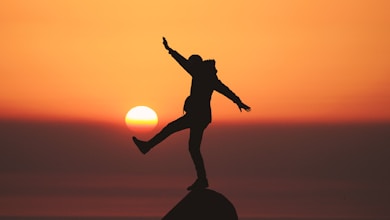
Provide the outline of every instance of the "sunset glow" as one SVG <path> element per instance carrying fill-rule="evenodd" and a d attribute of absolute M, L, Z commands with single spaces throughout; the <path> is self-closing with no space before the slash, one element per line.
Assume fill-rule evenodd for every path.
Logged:
<path fill-rule="evenodd" d="M 194 154 L 201 138 L 201 152 L 207 171 L 210 189 L 220 192 L 233 203 L 241 220 L 276 219 L 357 219 L 361 220 L 390 219 L 390 159 L 390 0 L 243 0 L 237 1 L 215 0 L 138 0 L 0 0 L 0 219 L 37 219 L 54 216 L 69 218 L 104 219 L 142 219 L 146 217 L 160 219 L 189 192 L 185 188 L 193 183 L 196 174 L 189 149 Z M 195 123 L 178 123 L 184 130 L 164 129 L 167 124 L 187 114 L 182 107 L 191 92 L 192 78 L 172 57 L 164 47 L 162 37 L 166 38 L 171 48 L 187 58 L 194 54 L 216 60 L 217 77 L 251 108 L 250 112 L 240 111 L 236 104 L 215 90 L 210 101 L 212 121 L 202 133 Z M 145 155 L 132 140 L 150 151 Z M 199 117 L 195 114 L 184 119 L 192 120 Z"/>
<path fill-rule="evenodd" d="M 0 90 L 0 117 L 11 118 L 75 118 L 114 121 L 121 123 L 128 107 L 140 103 L 151 103 L 159 113 L 160 120 L 168 121 L 180 115 L 183 102 L 189 91 L 190 77 L 172 59 L 163 47 L 161 37 L 165 36 L 172 47 L 187 57 L 196 52 L 206 59 L 216 59 L 219 78 L 253 108 L 251 114 L 239 114 L 234 104 L 215 94 L 212 101 L 213 119 L 217 121 L 337 121 L 390 121 L 390 83 L 388 58 L 390 54 L 390 16 L 388 12 L 390 2 L 386 0 L 369 1 L 365 0 L 345 1 L 308 0 L 280 1 L 168 1 L 57 1 L 7 1 L 0 1 L 0 60 L 1 85 Z"/>

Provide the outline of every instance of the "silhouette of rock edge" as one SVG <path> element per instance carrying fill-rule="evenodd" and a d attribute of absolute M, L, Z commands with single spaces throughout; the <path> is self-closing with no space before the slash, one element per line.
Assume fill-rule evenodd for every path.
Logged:
<path fill-rule="evenodd" d="M 164 220 L 216 220 L 238 220 L 238 217 L 235 208 L 231 202 L 224 196 L 222 194 L 210 189 L 205 189 L 201 190 L 195 190 L 190 192 L 171 210 L 161 219 Z"/>

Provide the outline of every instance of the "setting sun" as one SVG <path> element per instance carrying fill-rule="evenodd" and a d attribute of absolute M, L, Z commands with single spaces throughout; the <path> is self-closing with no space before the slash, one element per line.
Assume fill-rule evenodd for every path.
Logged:
<path fill-rule="evenodd" d="M 148 131 L 154 129 L 158 122 L 158 118 L 156 112 L 152 109 L 146 106 L 138 106 L 134 107 L 130 110 L 128 112 L 125 119 L 126 123 L 129 128 L 130 129 L 136 131 Z"/>

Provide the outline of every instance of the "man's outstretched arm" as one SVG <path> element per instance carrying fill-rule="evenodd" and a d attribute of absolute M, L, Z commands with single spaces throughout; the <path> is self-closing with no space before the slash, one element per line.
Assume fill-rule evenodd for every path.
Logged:
<path fill-rule="evenodd" d="M 167 49 L 169 53 L 189 74 L 191 74 L 190 69 L 190 64 L 188 60 L 181 55 L 181 54 L 169 47 L 168 43 L 165 38 L 164 36 L 163 39 L 163 44 L 165 48 L 166 49 Z"/>
<path fill-rule="evenodd" d="M 236 103 L 240 111 L 243 109 L 248 112 L 252 109 L 247 105 L 243 103 L 239 97 L 224 84 L 219 80 L 218 80 L 216 84 L 215 90 L 222 94 L 231 100 L 235 103 Z"/>

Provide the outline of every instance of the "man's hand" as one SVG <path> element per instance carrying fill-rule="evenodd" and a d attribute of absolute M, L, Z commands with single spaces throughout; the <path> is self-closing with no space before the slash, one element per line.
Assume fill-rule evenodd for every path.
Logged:
<path fill-rule="evenodd" d="M 241 102 L 236 104 L 238 105 L 240 111 L 242 111 L 242 109 L 243 109 L 248 112 L 251 111 L 251 107 L 250 107 L 247 105 Z"/>
<path fill-rule="evenodd" d="M 171 49 L 168 44 L 167 39 L 166 41 L 165 37 L 163 37 L 163 44 L 165 48 L 166 49 L 170 51 Z"/>

